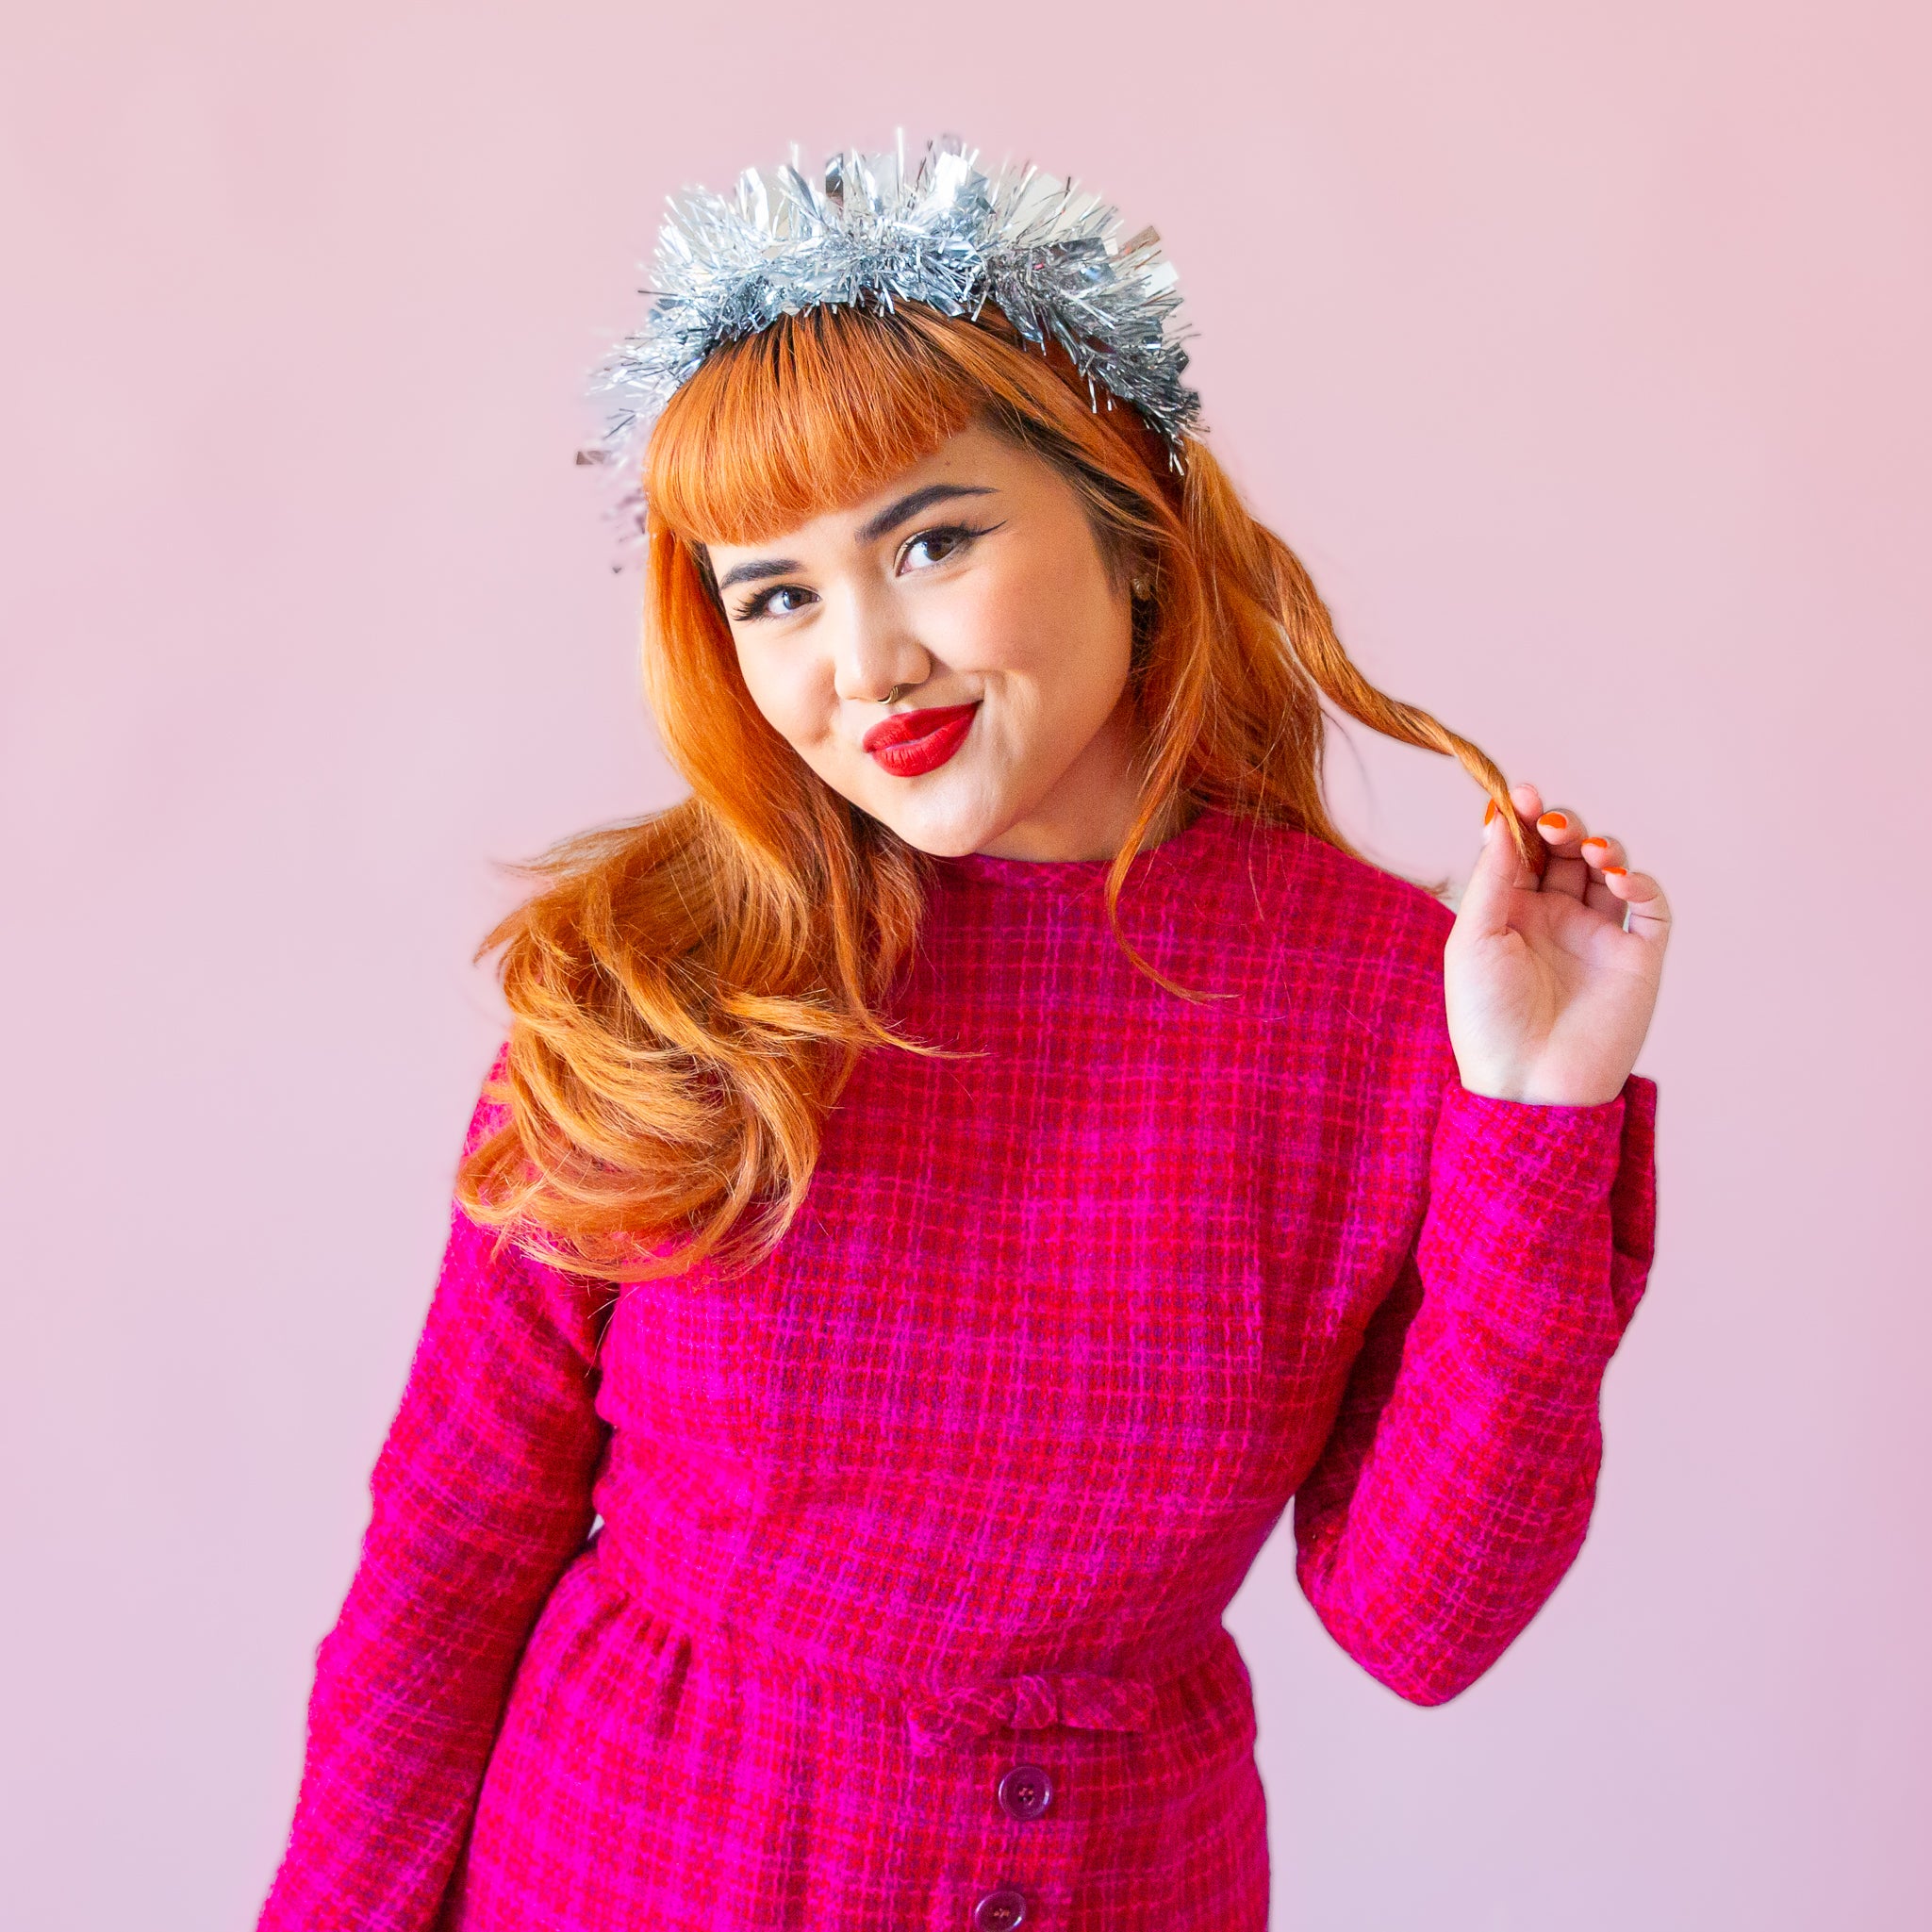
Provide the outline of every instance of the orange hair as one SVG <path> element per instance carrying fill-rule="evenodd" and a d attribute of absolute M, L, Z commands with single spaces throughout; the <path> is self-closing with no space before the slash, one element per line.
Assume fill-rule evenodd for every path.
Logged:
<path fill-rule="evenodd" d="M 763 540 L 867 495 L 976 421 L 1052 462 L 1081 494 L 1110 563 L 1153 576 L 1154 592 L 1137 624 L 1131 675 L 1148 744 L 1138 809 L 1105 882 L 1108 916 L 1148 828 L 1208 807 L 1299 829 L 1348 852 L 1323 799 L 1324 698 L 1380 734 L 1458 758 L 1495 800 L 1526 857 L 1532 850 L 1495 765 L 1429 715 L 1381 694 L 1351 664 L 1307 571 L 1285 543 L 1252 518 L 1207 448 L 1190 438 L 1180 472 L 1135 411 L 1091 396 L 1065 355 L 1029 350 L 994 311 L 971 323 L 908 305 L 886 316 L 840 305 L 809 311 L 714 353 L 668 402 L 645 455 L 648 555 L 643 646 L 647 690 L 669 757 L 692 795 L 639 821 L 567 839 L 533 867 L 542 889 L 490 932 L 511 1016 L 501 1126 L 462 1163 L 457 1196 L 469 1214 L 576 1273 L 615 1282 L 679 1272 L 707 1254 L 739 1266 L 770 1252 L 805 1197 L 827 1111 L 867 1047 L 938 1051 L 890 1032 L 878 1010 L 918 930 L 924 855 L 823 784 L 761 715 L 744 684 L 702 546 Z M 1193 996 L 1135 957 L 1137 966 L 1180 997 Z"/>

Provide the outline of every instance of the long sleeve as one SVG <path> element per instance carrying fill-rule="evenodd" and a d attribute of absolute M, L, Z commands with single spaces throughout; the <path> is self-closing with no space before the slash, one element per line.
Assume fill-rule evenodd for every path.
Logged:
<path fill-rule="evenodd" d="M 434 1924 L 471 1819 L 512 1675 L 538 1610 L 592 1524 L 591 1486 L 606 1431 L 595 1412 L 594 1304 L 587 1285 L 531 1263 L 456 1210 L 428 1317 L 401 1403 L 372 1478 L 372 1515 L 341 1615 L 319 1649 L 305 1766 L 289 1847 L 259 1923 L 260 1932 L 421 1932 Z M 493 1123 L 494 1107 L 486 1098 L 471 1120 L 469 1147 Z"/>
<path fill-rule="evenodd" d="M 1328 1442 L 1294 1503 L 1298 1580 L 1327 1629 L 1373 1676 L 1410 1701 L 1435 1705 L 1458 1694 L 1492 1665 L 1546 1600 L 1581 1548 L 1593 1504 L 1601 1451 L 1600 1380 L 1643 1293 L 1653 1253 L 1655 1083 L 1634 1074 L 1617 1098 L 1597 1107 L 1546 1107 L 1487 1098 L 1450 1083 L 1435 1130 L 1425 1220 L 1396 1284 L 1370 1322 Z"/>

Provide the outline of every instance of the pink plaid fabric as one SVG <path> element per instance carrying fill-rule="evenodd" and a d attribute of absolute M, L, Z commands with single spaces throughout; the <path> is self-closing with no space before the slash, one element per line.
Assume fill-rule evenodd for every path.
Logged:
<path fill-rule="evenodd" d="M 1584 1540 L 1599 1461 L 1598 1384 L 1643 1286 L 1652 1247 L 1654 1085 L 1639 1077 L 1604 1106 L 1543 1108 L 1474 1097 L 1460 1086 L 1444 1023 L 1441 955 L 1451 915 L 1424 892 L 1301 834 L 1211 813 L 1135 864 L 1122 925 L 1152 963 L 1218 999 L 1185 1004 L 1131 969 L 1105 923 L 1100 864 L 940 861 L 919 952 L 894 997 L 900 1022 L 974 1059 L 868 1054 L 832 1117 L 806 1208 L 766 1265 L 629 1289 L 602 1320 L 603 1291 L 505 1253 L 458 1214 L 407 1390 L 376 1469 L 361 1564 L 318 1661 L 303 1788 L 261 1932 L 686 1932 L 834 1926 L 877 1932 L 1263 1932 L 1270 1876 L 1249 1676 L 1220 1617 L 1293 1496 L 1300 1582 L 1336 1641 L 1393 1692 L 1423 1705 L 1452 1697 L 1492 1665 L 1549 1594 Z"/>

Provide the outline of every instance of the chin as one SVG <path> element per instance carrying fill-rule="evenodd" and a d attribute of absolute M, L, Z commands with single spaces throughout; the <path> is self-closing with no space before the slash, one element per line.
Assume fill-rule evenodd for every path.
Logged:
<path fill-rule="evenodd" d="M 936 857 L 961 857 L 976 851 L 1000 834 L 1013 816 L 987 811 L 983 801 L 967 798 L 918 800 L 904 794 L 898 798 L 859 801 L 861 807 L 916 849 Z"/>
<path fill-rule="evenodd" d="M 916 850 L 935 857 L 959 857 L 972 853 L 993 834 L 983 834 L 975 830 L 964 830 L 946 824 L 933 824 L 913 819 L 903 813 L 894 817 L 873 813 L 902 839 Z"/>

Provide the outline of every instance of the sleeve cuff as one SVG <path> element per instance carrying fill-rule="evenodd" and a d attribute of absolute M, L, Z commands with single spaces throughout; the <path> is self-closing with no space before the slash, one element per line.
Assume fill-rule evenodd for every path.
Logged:
<path fill-rule="evenodd" d="M 1429 1205 L 1417 1254 L 1427 1279 L 1451 1296 L 1508 1350 L 1543 1359 L 1567 1358 L 1587 1373 L 1599 1373 L 1622 1333 L 1623 1314 L 1610 1290 L 1613 1200 L 1627 1156 L 1627 1128 L 1646 1127 L 1654 1112 L 1655 1083 L 1633 1074 L 1616 1097 L 1593 1106 L 1542 1105 L 1477 1095 L 1454 1082 L 1446 1088 L 1431 1152 Z"/>
<path fill-rule="evenodd" d="M 1436 1130 L 1431 1165 L 1439 1176 L 1479 1185 L 1484 1193 L 1500 1201 L 1527 1197 L 1557 1204 L 1585 1206 L 1606 1199 L 1619 1163 L 1626 1113 L 1637 1076 L 1632 1075 L 1615 1098 L 1594 1105 L 1549 1105 L 1498 1098 L 1472 1092 L 1456 1081 L 1447 1087 Z"/>

